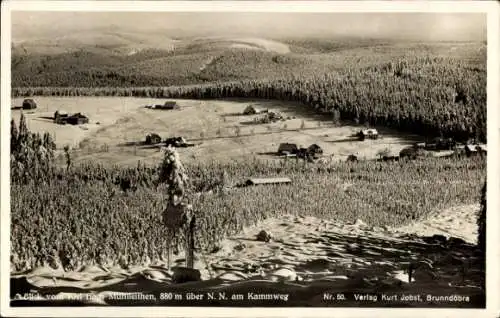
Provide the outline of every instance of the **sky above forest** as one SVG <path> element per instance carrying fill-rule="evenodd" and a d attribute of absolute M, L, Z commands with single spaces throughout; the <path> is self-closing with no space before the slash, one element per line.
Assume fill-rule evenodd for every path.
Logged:
<path fill-rule="evenodd" d="M 486 41 L 486 15 L 479 13 L 272 13 L 224 12 L 28 12 L 14 11 L 12 15 L 12 30 L 13 40 L 20 40 L 58 36 L 62 36 L 76 32 L 160 32 L 170 36 L 247 35 L 274 38 L 278 37 L 345 36 L 423 40 Z"/>

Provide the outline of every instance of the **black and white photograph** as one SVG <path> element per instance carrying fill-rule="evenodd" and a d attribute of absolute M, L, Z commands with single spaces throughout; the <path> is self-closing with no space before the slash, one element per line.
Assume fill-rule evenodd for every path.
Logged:
<path fill-rule="evenodd" d="M 40 2 L 9 1 L 2 5 L 2 250 L 2 315 L 14 316 L 21 312 L 33 317 L 44 313 L 68 316 L 77 309 L 88 318 L 112 307 L 117 315 L 147 316 L 150 308 L 166 315 L 193 316 L 182 311 L 197 308 L 199 317 L 227 311 L 254 317 L 282 307 L 289 315 L 317 316 L 313 310 L 349 311 L 361 308 L 444 309 L 451 313 L 492 317 L 498 314 L 498 175 L 498 68 L 498 32 L 489 22 L 498 22 L 498 3 L 461 1 L 444 5 L 422 4 L 422 11 L 395 1 L 395 10 L 372 10 L 377 5 L 362 1 L 340 4 L 313 1 L 308 5 L 282 1 L 249 2 L 229 1 L 203 2 L 93 1 L 79 4 Z M 142 313 L 133 307 L 147 307 Z"/>

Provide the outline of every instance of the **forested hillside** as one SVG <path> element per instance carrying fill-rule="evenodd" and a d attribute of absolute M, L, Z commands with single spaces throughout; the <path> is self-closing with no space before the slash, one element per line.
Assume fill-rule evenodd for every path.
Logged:
<path fill-rule="evenodd" d="M 317 42 L 288 40 L 292 53 L 282 54 L 267 50 L 229 48 L 194 54 L 192 45 L 171 52 L 158 50 L 142 51 L 133 55 L 101 55 L 82 51 L 51 56 L 18 55 L 13 57 L 12 72 L 13 96 L 42 95 L 101 95 L 190 98 L 257 97 L 301 102 L 319 111 L 363 123 L 380 124 L 426 135 L 439 135 L 452 136 L 460 140 L 471 138 L 486 139 L 486 51 L 483 43 L 393 43 L 360 41 L 357 46 L 350 42 L 336 44 L 329 41 Z M 313 53 L 294 53 L 307 46 Z"/>

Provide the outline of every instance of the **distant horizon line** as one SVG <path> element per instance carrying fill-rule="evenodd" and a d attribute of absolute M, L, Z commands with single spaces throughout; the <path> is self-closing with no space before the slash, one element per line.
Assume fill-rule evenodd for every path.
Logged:
<path fill-rule="evenodd" d="M 219 39 L 228 39 L 240 37 L 265 39 L 272 40 L 292 40 L 296 39 L 305 40 L 362 40 L 393 41 L 416 42 L 445 42 L 476 43 L 487 42 L 487 39 L 472 39 L 468 38 L 460 39 L 455 39 L 417 38 L 412 36 L 376 35 L 348 34 L 299 34 L 295 35 L 285 34 L 281 34 L 268 35 L 250 32 L 234 33 L 209 32 L 196 34 L 186 35 L 173 34 L 162 29 L 161 33 L 166 37 L 176 40 L 208 40 L 212 38 L 215 40 Z M 29 36 L 19 36 L 18 38 L 13 34 L 11 38 L 12 45 L 17 41 L 27 42 L 36 41 L 59 39 L 64 36 L 41 36 L 37 35 Z M 151 31 L 144 31 L 140 30 L 136 31 L 128 30 L 125 31 L 121 30 L 114 31 L 108 30 L 99 33 L 98 35 L 118 35 L 126 33 L 131 33 L 140 35 L 148 33 Z M 102 30 L 99 28 L 89 30 L 83 30 L 80 32 L 75 33 L 80 34 L 96 32 Z M 72 38 L 71 34 L 68 38 Z"/>

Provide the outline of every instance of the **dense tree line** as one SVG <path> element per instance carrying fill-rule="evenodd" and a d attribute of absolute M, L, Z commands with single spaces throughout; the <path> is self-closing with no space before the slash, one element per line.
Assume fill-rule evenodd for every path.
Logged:
<path fill-rule="evenodd" d="M 319 112 L 372 125 L 383 125 L 428 136 L 450 136 L 462 141 L 472 137 L 486 142 L 486 68 L 479 56 L 474 59 L 411 54 L 403 58 L 364 58 L 361 67 L 356 65 L 356 59 L 342 58 L 350 64 L 340 67 L 335 59 L 320 60 L 296 55 L 285 56 L 267 52 L 233 50 L 204 61 L 186 56 L 176 61 L 184 61 L 182 66 L 169 66 L 155 74 L 154 62 L 143 62 L 143 67 L 112 69 L 93 69 L 54 73 L 41 78 L 33 77 L 12 90 L 13 96 L 47 95 L 52 96 L 79 96 L 94 95 L 208 99 L 235 97 L 275 99 L 302 103 Z M 150 70 L 141 74 L 141 68 L 146 69 Z M 171 74 L 167 70 L 178 70 Z M 204 67 L 198 67 L 203 61 Z"/>
<path fill-rule="evenodd" d="M 121 88 L 17 88 L 13 90 L 13 96 L 40 95 L 73 96 L 95 95 L 170 98 L 215 99 L 233 97 L 272 99 L 299 102 L 325 114 L 340 114 L 340 119 L 387 126 L 424 135 L 433 136 L 441 135 L 454 137 L 458 140 L 465 140 L 472 137 L 486 141 L 486 80 L 482 73 L 472 71 L 466 76 L 457 72 L 454 78 L 447 76 L 428 77 L 420 80 L 411 80 L 425 75 L 416 68 L 409 68 L 405 61 L 398 63 L 393 63 L 342 76 L 334 75 L 325 75 L 307 79 L 273 80 L 254 80 L 171 87 Z M 437 74 L 452 72 L 445 67 L 439 68 L 432 64 L 421 68 L 434 68 Z"/>

